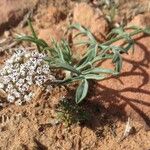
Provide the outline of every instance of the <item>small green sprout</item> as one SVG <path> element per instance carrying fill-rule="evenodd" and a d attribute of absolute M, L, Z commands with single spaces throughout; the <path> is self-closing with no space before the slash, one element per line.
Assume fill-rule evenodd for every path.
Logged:
<path fill-rule="evenodd" d="M 84 123 L 89 120 L 90 116 L 90 115 L 85 108 L 82 107 L 84 106 L 80 106 L 78 105 L 73 101 L 65 99 L 61 100 L 57 106 L 56 113 L 57 111 L 57 118 L 60 122 L 64 122 L 65 125 L 68 126 L 74 123 Z"/>
<path fill-rule="evenodd" d="M 79 24 L 70 25 L 69 30 L 73 30 L 74 29 L 79 31 L 77 35 L 75 37 L 82 35 L 86 36 L 89 40 L 81 41 L 75 44 L 79 46 L 84 44 L 87 48 L 86 52 L 81 59 L 82 60 L 78 60 L 74 61 L 73 54 L 71 50 L 71 48 L 68 42 L 69 41 L 63 40 L 60 42 L 53 40 L 51 46 L 50 46 L 43 40 L 38 38 L 34 31 L 34 30 L 30 22 L 29 23 L 29 24 L 32 30 L 32 36 L 19 36 L 17 39 L 20 41 L 28 41 L 36 44 L 38 48 L 39 52 L 44 51 L 48 54 L 48 57 L 44 60 L 48 62 L 50 68 L 54 68 L 66 70 L 71 72 L 70 75 L 67 79 L 53 81 L 57 84 L 66 84 L 74 82 L 79 82 L 79 86 L 77 88 L 75 96 L 75 100 L 77 104 L 83 101 L 87 95 L 89 87 L 89 80 L 103 80 L 107 78 L 111 75 L 117 75 L 120 73 L 122 66 L 122 54 L 124 53 L 128 53 L 128 52 L 131 48 L 135 48 L 134 47 L 135 40 L 131 37 L 140 33 L 150 34 L 150 30 L 146 28 L 146 29 L 139 28 L 134 26 L 127 28 L 123 28 L 121 27 L 113 29 L 112 30 L 108 36 L 108 40 L 107 41 L 103 43 L 99 43 L 90 31 Z M 110 69 L 104 68 L 97 66 L 97 62 L 101 62 L 104 60 L 108 60 L 106 59 L 111 59 L 113 64 L 115 65 L 114 69 Z M 120 40 L 124 40 L 125 44 L 121 46 L 114 45 L 115 42 Z M 132 29 L 132 32 L 128 33 L 125 31 L 128 29 Z"/>

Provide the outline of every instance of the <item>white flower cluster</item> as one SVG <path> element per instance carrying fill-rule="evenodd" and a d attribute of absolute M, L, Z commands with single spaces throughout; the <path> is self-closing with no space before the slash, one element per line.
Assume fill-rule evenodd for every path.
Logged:
<path fill-rule="evenodd" d="M 45 86 L 45 82 L 49 80 L 55 80 L 54 76 L 52 76 L 48 64 L 46 64 L 43 60 L 43 59 L 45 56 L 45 54 L 37 52 L 38 51 L 26 51 L 23 49 L 18 49 L 20 50 L 16 50 L 12 57 L 6 61 L 4 66 L 0 71 L 0 89 L 4 90 L 7 94 L 7 101 L 11 103 L 14 103 L 15 101 L 15 104 L 20 105 L 24 102 L 29 102 L 32 98 L 34 94 L 31 89 L 31 86 L 36 85 L 40 87 L 41 87 Z M 1 99 L 0 102 L 1 104 Z"/>

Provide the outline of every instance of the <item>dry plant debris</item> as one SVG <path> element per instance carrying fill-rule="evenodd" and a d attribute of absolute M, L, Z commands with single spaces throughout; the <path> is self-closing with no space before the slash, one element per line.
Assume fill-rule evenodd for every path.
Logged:
<path fill-rule="evenodd" d="M 123 141 L 124 139 L 128 137 L 132 132 L 133 134 L 134 127 L 133 126 L 130 118 L 128 118 L 125 129 L 123 135 L 120 139 L 119 142 Z"/>

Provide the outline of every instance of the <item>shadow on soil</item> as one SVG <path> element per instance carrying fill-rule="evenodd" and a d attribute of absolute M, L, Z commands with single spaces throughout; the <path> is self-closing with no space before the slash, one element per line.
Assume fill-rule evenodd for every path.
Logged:
<path fill-rule="evenodd" d="M 119 90 L 112 87 L 112 84 L 110 89 L 109 83 L 108 86 L 102 84 L 94 82 L 91 82 L 91 87 L 89 91 L 88 101 L 87 104 L 89 108 L 93 110 L 97 107 L 100 113 L 92 112 L 94 121 L 92 119 L 91 123 L 93 129 L 96 128 L 101 125 L 103 121 L 102 121 L 97 117 L 100 116 L 101 112 L 105 112 L 106 116 L 108 116 L 114 120 L 118 119 L 122 121 L 126 121 L 127 120 L 127 116 L 129 116 L 134 119 L 140 121 L 144 126 L 146 130 L 150 130 L 150 78 L 150 71 L 148 70 L 150 66 L 150 53 L 147 49 L 142 43 L 138 42 L 137 43 L 138 47 L 144 51 L 144 56 L 142 60 L 136 61 L 124 58 L 124 61 L 127 63 L 132 64 L 132 69 L 129 71 L 124 72 L 119 75 L 119 77 L 110 77 L 106 82 L 111 79 L 114 85 L 116 80 L 120 82 L 124 87 Z M 135 77 L 140 76 L 140 81 L 139 83 L 138 88 L 133 86 L 124 86 L 124 82 L 120 78 L 124 77 L 128 78 L 130 83 L 130 77 Z M 130 98 L 127 94 L 124 93 L 131 93 L 131 94 Z M 105 122 L 104 120 L 104 124 L 110 123 L 111 125 L 111 122 Z M 126 107 L 130 107 L 127 110 Z M 145 87 L 147 88 L 142 88 Z"/>

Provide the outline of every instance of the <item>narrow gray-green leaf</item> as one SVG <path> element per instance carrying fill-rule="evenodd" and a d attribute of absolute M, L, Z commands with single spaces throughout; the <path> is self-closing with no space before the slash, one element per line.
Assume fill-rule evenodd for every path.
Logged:
<path fill-rule="evenodd" d="M 88 85 L 89 87 L 88 82 L 85 78 L 84 80 L 82 80 L 76 91 L 76 94 L 75 99 L 76 103 L 80 103 L 86 96 L 88 91 Z"/>
<path fill-rule="evenodd" d="M 84 79 L 89 79 L 98 80 L 102 80 L 106 78 L 107 76 L 106 75 L 102 75 L 92 74 L 87 74 L 83 76 L 86 78 Z"/>
<path fill-rule="evenodd" d="M 122 67 L 122 58 L 123 57 L 119 56 L 116 62 L 116 64 L 115 68 L 116 72 L 120 73 L 119 72 L 121 71 Z"/>
<path fill-rule="evenodd" d="M 97 67 L 98 68 L 93 68 L 83 71 L 82 74 L 86 74 L 91 73 L 89 74 L 95 73 L 93 74 L 100 73 L 105 73 L 109 74 L 113 74 L 116 72 L 114 70 L 110 69 L 101 68 Z"/>

